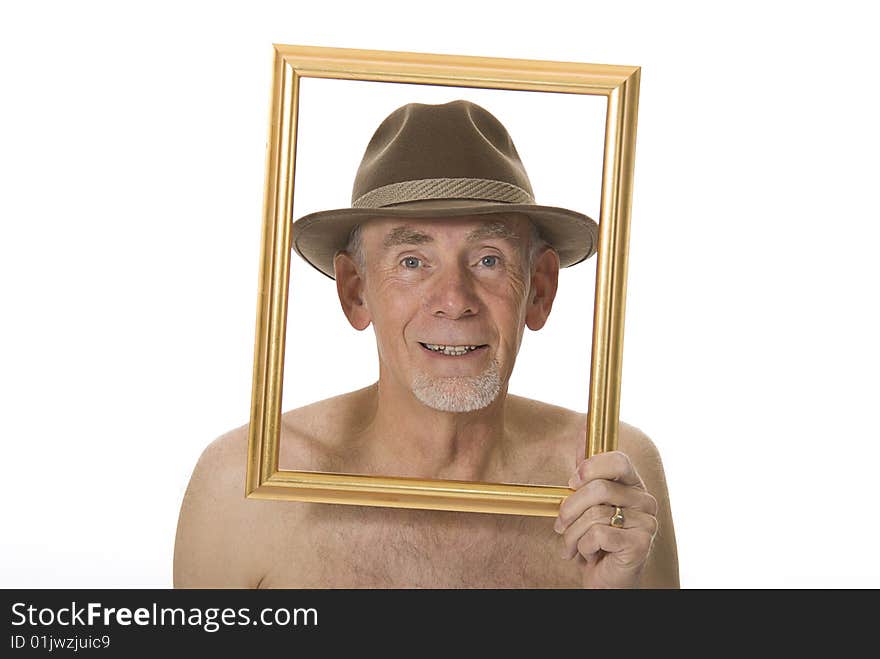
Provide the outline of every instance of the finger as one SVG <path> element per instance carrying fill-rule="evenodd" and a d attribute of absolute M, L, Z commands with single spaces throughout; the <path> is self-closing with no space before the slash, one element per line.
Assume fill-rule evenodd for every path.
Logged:
<path fill-rule="evenodd" d="M 563 547 L 561 553 L 561 558 L 566 560 L 570 559 L 577 554 L 577 544 L 581 536 L 595 523 L 610 523 L 610 519 L 614 512 L 616 507 L 604 504 L 600 504 L 592 507 L 583 513 L 579 518 L 569 525 L 562 536 Z"/>
<path fill-rule="evenodd" d="M 645 562 L 650 552 L 654 537 L 641 528 L 623 529 L 615 528 L 608 525 L 595 524 L 589 528 L 585 534 L 577 541 L 577 553 L 585 559 L 588 564 L 594 562 L 599 552 L 603 551 L 613 555 L 613 559 L 624 567 L 635 567 Z"/>
<path fill-rule="evenodd" d="M 554 528 L 558 533 L 564 532 L 566 528 L 592 506 L 599 505 L 616 505 L 626 509 L 640 510 L 651 515 L 657 515 L 658 505 L 656 499 L 650 493 L 632 486 L 626 486 L 613 481 L 599 479 L 591 481 L 567 497 L 560 506 L 557 522 Z"/>
<path fill-rule="evenodd" d="M 577 554 L 577 547 L 581 537 L 586 534 L 594 524 L 602 524 L 610 526 L 610 520 L 615 511 L 615 507 L 604 505 L 592 507 L 573 523 L 569 527 L 565 532 L 562 539 L 563 543 L 562 558 L 569 559 Z M 656 535 L 658 528 L 658 522 L 656 517 L 637 510 L 631 509 L 624 512 L 624 529 L 639 529 L 649 534 L 652 538 Z"/>
<path fill-rule="evenodd" d="M 595 524 L 610 525 L 610 520 L 615 512 L 615 507 L 606 505 L 600 505 L 592 507 L 568 527 L 563 536 L 563 548 L 560 556 L 567 561 L 578 554 L 578 544 L 582 536 Z M 656 517 L 635 509 L 626 509 L 624 513 L 624 529 L 643 529 L 653 537 L 657 533 L 658 523 Z"/>
<path fill-rule="evenodd" d="M 645 485 L 629 457 L 621 451 L 611 451 L 597 454 L 580 463 L 569 481 L 569 486 L 574 489 L 585 483 L 595 479 L 602 479 L 613 480 L 623 484 L 639 487 L 645 490 Z"/>

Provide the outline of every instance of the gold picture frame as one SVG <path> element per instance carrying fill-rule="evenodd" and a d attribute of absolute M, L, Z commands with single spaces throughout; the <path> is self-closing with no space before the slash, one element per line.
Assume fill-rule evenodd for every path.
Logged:
<path fill-rule="evenodd" d="M 549 61 L 273 44 L 274 52 L 263 211 L 260 267 L 245 497 L 252 498 L 391 507 L 544 516 L 557 516 L 559 505 L 573 490 L 557 486 L 422 479 L 401 477 L 279 470 L 283 366 L 291 249 L 291 231 L 300 80 L 308 77 L 513 90 L 525 90 L 606 96 L 607 102 L 601 196 L 586 442 L 586 456 L 617 449 L 629 233 L 640 77 L 640 67 Z"/>

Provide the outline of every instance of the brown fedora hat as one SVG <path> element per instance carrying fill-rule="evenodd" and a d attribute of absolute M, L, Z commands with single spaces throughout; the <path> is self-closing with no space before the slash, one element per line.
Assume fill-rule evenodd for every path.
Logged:
<path fill-rule="evenodd" d="M 350 233 L 355 226 L 367 220 L 380 217 L 419 218 L 447 218 L 498 213 L 524 213 L 535 223 L 544 239 L 557 250 L 562 268 L 585 260 L 595 253 L 598 240 L 598 224 L 586 215 L 559 207 L 536 205 L 530 182 L 510 135 L 501 122 L 481 106 L 465 100 L 456 100 L 443 104 L 410 103 L 395 110 L 383 120 L 368 144 L 354 181 L 351 208 L 313 212 L 294 221 L 291 228 L 293 249 L 311 265 L 330 278 L 334 278 L 333 260 L 337 252 L 345 249 Z"/>

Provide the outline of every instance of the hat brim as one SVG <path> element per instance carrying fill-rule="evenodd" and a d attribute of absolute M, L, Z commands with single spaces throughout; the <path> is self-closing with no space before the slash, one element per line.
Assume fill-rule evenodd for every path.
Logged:
<path fill-rule="evenodd" d="M 382 218 L 450 218 L 463 216 L 518 212 L 526 215 L 536 224 L 543 238 L 553 246 L 559 256 L 561 267 L 569 267 L 585 260 L 595 254 L 598 242 L 598 224 L 587 215 L 559 207 L 524 204 L 516 204 L 443 199 L 408 202 L 380 208 L 347 208 L 315 212 L 304 216 L 293 222 L 291 228 L 293 249 L 307 262 L 327 277 L 335 279 L 333 260 L 337 252 L 345 249 L 351 230 L 357 225 L 371 219 Z"/>

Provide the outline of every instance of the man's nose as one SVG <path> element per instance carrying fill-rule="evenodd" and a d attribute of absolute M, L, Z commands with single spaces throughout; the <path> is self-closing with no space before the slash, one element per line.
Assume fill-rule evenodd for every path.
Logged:
<path fill-rule="evenodd" d="M 466 267 L 446 266 L 431 278 L 430 289 L 426 298 L 427 310 L 431 315 L 453 319 L 476 314 L 480 307 L 480 303 Z"/>

